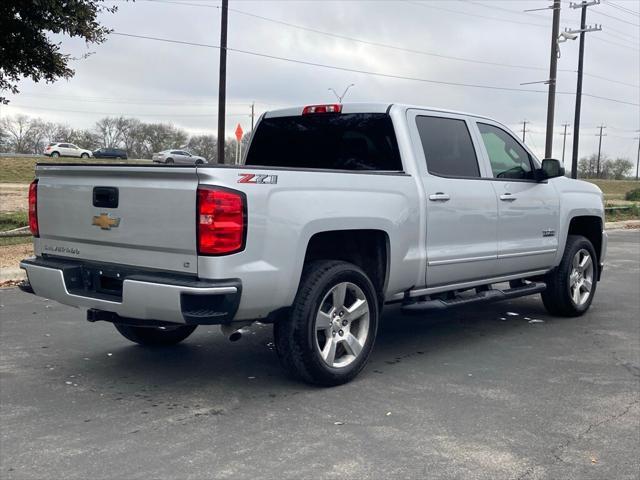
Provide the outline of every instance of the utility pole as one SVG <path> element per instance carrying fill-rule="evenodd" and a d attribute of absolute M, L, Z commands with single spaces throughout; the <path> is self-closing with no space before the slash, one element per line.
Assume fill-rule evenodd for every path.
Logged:
<path fill-rule="evenodd" d="M 220 50 L 219 73 L 218 119 L 218 130 L 217 147 L 218 163 L 224 163 L 225 157 L 225 131 L 226 99 L 226 68 L 227 46 L 227 34 L 228 12 L 228 0 L 222 0 L 221 17 Z"/>
<path fill-rule="evenodd" d="M 552 36 L 551 41 L 550 64 L 550 68 L 548 88 L 548 98 L 545 147 L 545 158 L 551 158 L 553 147 L 553 130 L 555 106 L 557 67 L 557 62 L 559 54 L 558 42 L 561 4 L 561 0 L 554 0 L 553 7 Z"/>
<path fill-rule="evenodd" d="M 254 108 L 255 106 L 255 102 L 252 102 L 251 107 L 251 132 L 253 132 L 254 126 L 254 118 L 255 112 Z"/>
<path fill-rule="evenodd" d="M 563 136 L 563 141 L 562 160 L 562 165 L 564 166 L 565 157 L 566 141 L 566 137 L 571 133 L 567 133 L 567 129 L 570 124 L 569 123 L 565 123 L 561 125 L 564 127 L 564 131 L 560 134 Z"/>
<path fill-rule="evenodd" d="M 577 77 L 576 100 L 574 122 L 574 130 L 572 154 L 572 160 L 571 175 L 575 180 L 577 177 L 579 146 L 579 137 L 581 105 L 583 74 L 585 35 L 586 32 L 597 31 L 601 30 L 601 26 L 587 27 L 586 20 L 587 7 L 599 4 L 601 0 L 594 0 L 590 1 L 583 1 L 580 3 L 571 3 L 569 8 L 581 8 L 581 24 L 579 30 L 565 30 L 565 33 L 570 34 L 580 33 L 579 56 Z"/>
<path fill-rule="evenodd" d="M 607 135 L 603 133 L 603 129 L 607 127 L 601 124 L 598 128 L 599 128 L 599 134 L 596 134 L 596 136 L 599 136 L 598 154 L 597 158 L 596 171 L 596 177 L 599 178 L 600 172 L 601 151 L 602 141 L 602 137 Z"/>
<path fill-rule="evenodd" d="M 521 131 L 522 133 L 522 142 L 525 143 L 526 136 L 526 132 L 528 132 L 528 130 L 526 130 L 526 125 L 531 122 L 528 122 L 527 120 L 523 120 L 525 121 L 521 122 L 523 126 Z"/>

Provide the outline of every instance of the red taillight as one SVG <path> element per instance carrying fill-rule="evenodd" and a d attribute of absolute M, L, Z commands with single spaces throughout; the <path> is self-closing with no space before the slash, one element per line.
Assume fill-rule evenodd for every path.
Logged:
<path fill-rule="evenodd" d="M 327 104 L 325 105 L 317 105 L 305 106 L 302 113 L 303 115 L 321 113 L 340 113 L 342 109 L 342 104 Z"/>
<path fill-rule="evenodd" d="M 28 211 L 29 225 L 31 232 L 34 237 L 38 237 L 39 235 L 38 219 L 37 214 L 37 186 L 38 180 L 36 179 L 29 185 L 28 204 Z"/>
<path fill-rule="evenodd" d="M 206 255 L 221 255 L 234 253 L 240 251 L 244 248 L 246 229 L 246 209 L 245 196 L 241 192 L 213 187 L 199 187 L 197 191 L 197 227 L 198 253 Z"/>

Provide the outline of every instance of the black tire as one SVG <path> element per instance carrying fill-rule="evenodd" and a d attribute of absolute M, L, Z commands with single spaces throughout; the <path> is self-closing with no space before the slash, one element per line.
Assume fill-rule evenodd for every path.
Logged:
<path fill-rule="evenodd" d="M 205 163 L 201 160 L 196 160 L 195 163 L 195 165 L 202 165 Z"/>
<path fill-rule="evenodd" d="M 81 158 L 89 158 L 89 155 L 86 153 L 82 153 L 81 156 Z"/>
<path fill-rule="evenodd" d="M 157 327 L 143 327 L 118 324 L 113 324 L 119 333 L 132 342 L 145 346 L 167 346 L 174 345 L 184 340 L 196 329 L 197 325 L 189 325 L 173 327 L 167 327 L 164 329 Z"/>
<path fill-rule="evenodd" d="M 547 311 L 553 315 L 569 317 L 574 317 L 582 315 L 589 309 L 595 294 L 599 267 L 595 250 L 592 244 L 587 238 L 577 235 L 569 235 L 562 260 L 559 266 L 548 274 L 545 279 L 547 287 L 541 294 L 544 305 Z M 576 304 L 571 295 L 571 279 L 574 257 L 582 250 L 589 252 L 593 266 L 591 287 L 588 298 L 581 304 Z"/>
<path fill-rule="evenodd" d="M 175 161 L 171 158 L 167 158 L 165 162 L 167 164 L 173 164 L 174 162 Z"/>
<path fill-rule="evenodd" d="M 60 156 L 59 152 L 55 152 L 55 151 L 51 153 L 51 157 L 54 158 L 58 158 Z"/>
<path fill-rule="evenodd" d="M 378 326 L 379 312 L 376 291 L 371 281 L 360 268 L 347 262 L 322 260 L 313 262 L 304 268 L 299 288 L 288 316 L 280 319 L 274 324 L 274 333 L 276 349 L 282 364 L 292 376 L 308 383 L 324 386 L 333 386 L 347 383 L 357 376 L 366 364 L 374 344 Z M 322 306 L 322 301 L 332 288 L 343 282 L 348 282 L 358 287 L 364 295 L 368 304 L 368 333 L 361 350 L 348 365 L 336 368 L 325 363 L 317 347 L 315 318 Z"/>

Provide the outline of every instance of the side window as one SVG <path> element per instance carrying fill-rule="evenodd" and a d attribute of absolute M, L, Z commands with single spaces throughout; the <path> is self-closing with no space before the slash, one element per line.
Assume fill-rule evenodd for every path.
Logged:
<path fill-rule="evenodd" d="M 62 143 L 62 144 L 57 145 L 61 148 L 69 148 L 69 144 Z"/>
<path fill-rule="evenodd" d="M 417 116 L 416 123 L 426 159 L 428 172 L 435 175 L 450 177 L 457 177 L 476 178 L 480 177 L 478 162 L 469 131 L 464 120 L 425 116 Z"/>
<path fill-rule="evenodd" d="M 494 178 L 515 179 L 533 179 L 534 175 L 529 154 L 526 151 L 511 135 L 502 129 L 494 126 L 482 123 L 477 123 L 478 127 L 488 154 Z"/>
<path fill-rule="evenodd" d="M 179 151 L 172 151 L 169 153 L 176 155 L 181 155 L 181 152 Z"/>

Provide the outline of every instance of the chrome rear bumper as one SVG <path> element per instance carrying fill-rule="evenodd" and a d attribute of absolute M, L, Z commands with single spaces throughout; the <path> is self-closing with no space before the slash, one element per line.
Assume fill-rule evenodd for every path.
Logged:
<path fill-rule="evenodd" d="M 19 266 L 26 271 L 31 288 L 34 294 L 68 305 L 111 312 L 126 318 L 161 321 L 185 324 L 222 324 L 231 322 L 239 304 L 242 284 L 237 280 L 210 281 L 164 273 L 153 273 L 111 265 L 103 267 L 82 262 L 36 257 L 22 261 Z M 109 280 L 110 290 L 100 289 L 103 269 L 111 274 L 103 276 Z"/>

